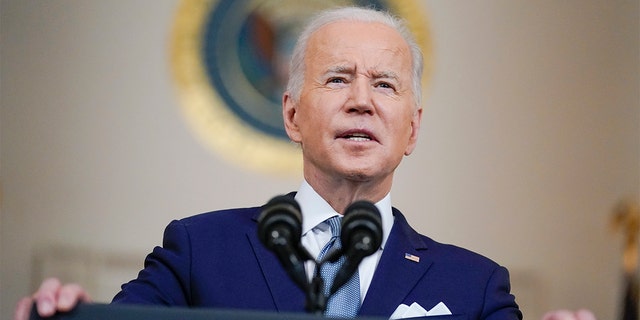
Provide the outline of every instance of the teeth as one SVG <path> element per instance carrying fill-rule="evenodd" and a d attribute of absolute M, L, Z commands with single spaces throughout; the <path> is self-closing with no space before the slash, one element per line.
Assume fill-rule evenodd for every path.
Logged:
<path fill-rule="evenodd" d="M 351 134 L 346 137 L 348 139 L 354 141 L 368 141 L 372 139 L 368 136 L 369 135 L 358 133 L 354 133 L 356 134 Z"/>

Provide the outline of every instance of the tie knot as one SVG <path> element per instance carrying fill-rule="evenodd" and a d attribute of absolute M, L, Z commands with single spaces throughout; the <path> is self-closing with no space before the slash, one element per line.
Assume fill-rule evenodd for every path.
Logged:
<path fill-rule="evenodd" d="M 332 238 L 333 237 L 337 237 L 340 235 L 341 225 L 341 216 L 335 216 L 326 220 L 326 223 L 328 223 L 331 229 Z"/>

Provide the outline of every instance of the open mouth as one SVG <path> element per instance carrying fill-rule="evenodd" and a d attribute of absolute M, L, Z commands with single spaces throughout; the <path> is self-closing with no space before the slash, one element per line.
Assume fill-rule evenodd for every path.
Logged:
<path fill-rule="evenodd" d="M 358 131 L 352 130 L 353 131 L 349 131 L 345 132 L 338 136 L 338 138 L 358 142 L 376 141 L 376 138 L 371 134 L 367 132 L 362 131 Z"/>
<path fill-rule="evenodd" d="M 353 134 L 348 134 L 342 137 L 342 138 L 354 141 L 371 141 L 372 139 L 369 135 L 361 133 L 355 133 Z"/>

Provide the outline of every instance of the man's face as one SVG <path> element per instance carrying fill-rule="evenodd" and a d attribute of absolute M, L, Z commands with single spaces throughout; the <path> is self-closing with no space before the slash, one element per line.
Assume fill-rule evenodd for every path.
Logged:
<path fill-rule="evenodd" d="M 412 74 L 410 49 L 402 37 L 393 29 L 382 24 L 345 21 L 332 23 L 316 31 L 309 40 L 306 54 L 304 83 L 299 101 L 294 101 L 292 97 L 285 93 L 283 109 L 287 133 L 292 140 L 301 144 L 305 166 L 305 174 L 320 175 L 325 178 L 338 177 L 361 180 L 390 177 L 404 155 L 409 155 L 414 149 L 420 125 L 421 111 L 416 106 L 412 89 Z"/>

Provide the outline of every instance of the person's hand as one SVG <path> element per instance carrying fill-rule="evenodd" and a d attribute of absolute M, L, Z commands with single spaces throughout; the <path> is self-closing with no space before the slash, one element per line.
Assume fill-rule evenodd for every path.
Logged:
<path fill-rule="evenodd" d="M 575 311 L 564 310 L 560 310 L 552 311 L 547 313 L 543 316 L 542 320 L 596 320 L 595 314 L 588 310 L 583 309 Z"/>
<path fill-rule="evenodd" d="M 57 278 L 50 278 L 43 281 L 37 292 L 30 297 L 26 297 L 20 300 L 17 304 L 14 316 L 14 320 L 28 320 L 30 315 L 32 304 L 35 303 L 37 307 L 38 313 L 41 317 L 48 317 L 52 316 L 58 311 L 69 311 L 75 307 L 78 302 L 90 302 L 91 299 L 85 290 L 77 284 L 69 284 L 63 285 Z"/>

